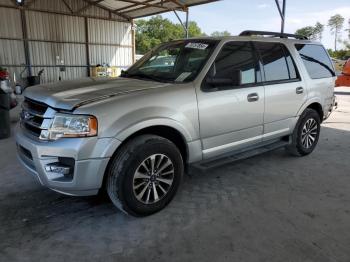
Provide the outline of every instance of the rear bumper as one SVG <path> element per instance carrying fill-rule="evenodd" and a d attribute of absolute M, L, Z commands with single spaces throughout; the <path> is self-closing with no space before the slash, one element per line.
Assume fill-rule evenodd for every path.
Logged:
<path fill-rule="evenodd" d="M 17 148 L 17 154 L 18 158 L 27 171 L 32 175 L 43 185 L 53 190 L 64 194 L 80 196 L 95 195 L 101 187 L 106 168 L 111 157 L 121 142 L 113 138 L 92 138 L 62 139 L 51 142 L 46 142 L 36 141 L 26 136 L 23 132 L 21 128 L 17 128 L 16 136 Z M 59 163 L 63 159 L 70 159 L 72 173 L 67 176 L 49 171 L 45 168 L 50 164 Z"/>

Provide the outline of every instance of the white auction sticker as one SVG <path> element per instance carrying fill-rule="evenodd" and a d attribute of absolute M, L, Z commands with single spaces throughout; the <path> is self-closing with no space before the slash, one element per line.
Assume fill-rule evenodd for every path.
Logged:
<path fill-rule="evenodd" d="M 195 43 L 191 42 L 187 44 L 186 47 L 187 48 L 197 49 L 204 50 L 209 46 L 208 44 L 200 43 Z"/>

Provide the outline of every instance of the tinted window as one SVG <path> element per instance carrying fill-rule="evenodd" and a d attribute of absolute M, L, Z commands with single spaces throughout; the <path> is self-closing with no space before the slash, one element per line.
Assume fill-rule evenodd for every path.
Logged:
<path fill-rule="evenodd" d="M 314 79 L 325 78 L 331 77 L 335 75 L 332 64 L 325 50 L 322 46 L 318 45 L 306 44 L 297 44 L 296 47 L 302 59 L 310 77 Z"/>
<path fill-rule="evenodd" d="M 265 81 L 281 81 L 290 79 L 288 66 L 284 51 L 281 44 L 277 43 L 269 43 L 257 42 L 256 45 L 259 51 L 262 62 L 264 67 L 265 77 Z"/>
<path fill-rule="evenodd" d="M 252 44 L 249 42 L 230 42 L 225 45 L 217 57 L 215 61 L 215 65 L 216 69 L 215 79 L 227 79 L 231 80 L 233 86 L 238 86 L 249 85 L 254 84 L 261 81 L 260 73 L 257 64 L 256 59 L 254 55 Z"/>
<path fill-rule="evenodd" d="M 290 54 L 290 53 L 287 48 L 283 46 L 288 67 L 289 73 L 289 78 L 292 79 L 299 79 L 299 75 L 297 69 L 293 60 Z"/>

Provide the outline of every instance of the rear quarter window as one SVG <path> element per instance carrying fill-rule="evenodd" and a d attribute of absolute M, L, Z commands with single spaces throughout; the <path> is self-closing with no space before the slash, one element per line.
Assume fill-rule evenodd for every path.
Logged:
<path fill-rule="evenodd" d="M 312 79 L 316 79 L 327 78 L 335 76 L 334 69 L 331 61 L 326 51 L 323 46 L 319 45 L 311 44 L 296 44 L 295 46 L 304 64 L 309 75 Z"/>

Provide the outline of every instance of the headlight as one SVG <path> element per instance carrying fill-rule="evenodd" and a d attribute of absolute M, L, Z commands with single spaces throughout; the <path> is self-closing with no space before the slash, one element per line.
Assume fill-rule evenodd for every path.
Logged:
<path fill-rule="evenodd" d="M 40 139 L 45 140 L 56 140 L 63 137 L 70 137 L 68 138 L 77 137 L 89 137 L 97 135 L 97 126 L 98 126 L 96 117 L 93 116 L 81 115 L 57 114 L 54 118 L 51 125 L 48 130 L 42 130 L 41 132 Z"/>

